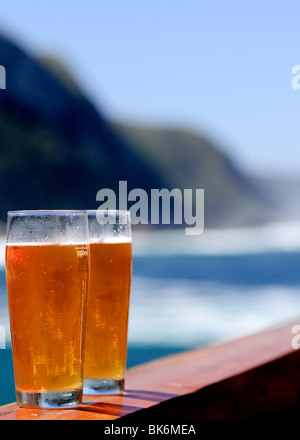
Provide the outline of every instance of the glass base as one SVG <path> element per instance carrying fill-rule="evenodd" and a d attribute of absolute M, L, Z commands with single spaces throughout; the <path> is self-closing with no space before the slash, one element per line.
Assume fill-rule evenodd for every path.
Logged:
<path fill-rule="evenodd" d="M 49 409 L 70 408 L 78 406 L 82 403 L 82 390 L 56 392 L 36 392 L 38 393 L 23 392 L 16 390 L 16 400 L 18 405 L 22 407 L 29 407 Z"/>
<path fill-rule="evenodd" d="M 118 394 L 122 394 L 124 390 L 124 379 L 120 380 L 102 379 L 84 379 L 83 394 L 88 395 L 105 395 Z"/>

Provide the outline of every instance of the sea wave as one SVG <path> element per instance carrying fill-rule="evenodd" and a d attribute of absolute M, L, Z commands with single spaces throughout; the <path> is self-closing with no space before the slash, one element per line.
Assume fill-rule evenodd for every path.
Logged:
<path fill-rule="evenodd" d="M 134 255 L 168 255 L 172 254 L 219 255 L 225 255 L 253 253 L 276 251 L 281 252 L 300 252 L 300 223 L 270 223 L 262 226 L 225 229 L 204 229 L 203 234 L 192 236 L 185 235 L 184 230 L 171 230 L 173 229 L 158 231 L 153 230 L 145 232 L 138 231 L 134 231 L 133 236 L 133 247 Z"/>
<path fill-rule="evenodd" d="M 134 277 L 132 288 L 129 327 L 129 343 L 137 345 L 158 345 L 191 348 L 244 336 L 261 330 L 271 326 L 300 318 L 299 286 L 289 287 L 272 285 L 255 287 L 230 285 L 220 283 L 189 280 L 158 279 L 142 277 Z"/>

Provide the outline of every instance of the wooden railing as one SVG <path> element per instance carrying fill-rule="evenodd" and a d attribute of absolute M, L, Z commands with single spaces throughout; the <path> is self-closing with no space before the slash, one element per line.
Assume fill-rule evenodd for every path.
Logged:
<path fill-rule="evenodd" d="M 253 335 L 232 341 L 171 356 L 129 369 L 126 378 L 126 391 L 123 396 L 86 396 L 81 406 L 75 409 L 51 410 L 20 408 L 14 403 L 0 407 L 0 420 L 114 420 L 124 418 L 128 423 L 134 420 L 145 421 L 153 419 L 169 420 L 236 419 L 286 418 L 293 417 L 300 409 L 300 350 L 292 348 L 292 328 L 300 323 L 300 318 L 298 322 L 294 322 Z"/>

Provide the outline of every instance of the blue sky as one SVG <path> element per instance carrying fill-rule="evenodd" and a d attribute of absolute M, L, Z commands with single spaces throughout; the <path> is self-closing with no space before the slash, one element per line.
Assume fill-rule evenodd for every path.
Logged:
<path fill-rule="evenodd" d="M 49 2 L 37 0 L 1 0 L 0 27 L 34 54 L 52 53 L 62 59 L 97 106 L 113 119 L 144 123 L 177 125 L 205 133 L 234 158 L 245 170 L 267 174 L 273 173 L 300 176 L 300 91 L 292 88 L 292 67 L 300 62 L 300 37 L 299 32 L 300 2 L 296 0 L 254 0 L 250 1 L 232 0 L 109 0 L 53 0 Z"/>

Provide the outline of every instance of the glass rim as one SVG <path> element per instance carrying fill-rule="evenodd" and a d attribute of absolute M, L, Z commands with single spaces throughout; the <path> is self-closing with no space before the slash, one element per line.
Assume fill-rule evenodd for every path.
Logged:
<path fill-rule="evenodd" d="M 130 214 L 130 210 L 107 209 L 106 210 L 102 209 L 95 209 L 93 210 L 85 210 L 86 213 L 105 213 L 110 214 L 108 213 L 118 214 L 118 213 L 126 215 Z"/>
<path fill-rule="evenodd" d="M 18 210 L 16 211 L 8 211 L 7 214 L 9 216 L 22 216 L 26 215 L 30 216 L 37 215 L 45 215 L 66 214 L 84 214 L 87 212 L 84 210 Z"/>

